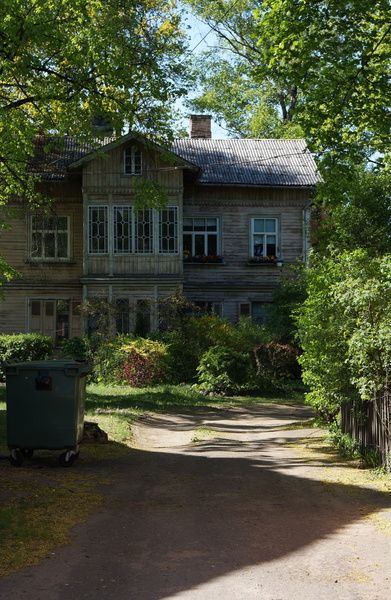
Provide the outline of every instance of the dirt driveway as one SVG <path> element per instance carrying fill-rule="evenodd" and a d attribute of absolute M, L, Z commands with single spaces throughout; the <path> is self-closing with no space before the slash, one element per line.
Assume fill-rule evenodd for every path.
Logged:
<path fill-rule="evenodd" d="M 305 445 L 297 443 L 304 436 L 318 436 L 317 429 L 289 429 L 289 424 L 310 417 L 309 408 L 265 405 L 244 408 L 199 410 L 187 413 L 147 416 L 134 427 L 135 449 L 130 455 L 107 459 L 93 465 L 81 462 L 74 468 L 111 477 L 112 485 L 101 487 L 107 501 L 85 523 L 75 528 L 73 545 L 57 549 L 39 566 L 24 569 L 0 580 L 0 597 L 5 599 L 62 600 L 376 600 L 391 600 L 390 539 L 386 534 L 391 518 L 389 498 L 376 490 L 333 480 L 333 470 L 324 459 L 306 451 Z"/>

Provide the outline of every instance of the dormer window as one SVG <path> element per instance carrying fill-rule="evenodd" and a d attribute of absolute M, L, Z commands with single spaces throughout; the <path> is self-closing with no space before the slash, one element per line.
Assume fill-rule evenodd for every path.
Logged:
<path fill-rule="evenodd" d="M 124 175 L 141 175 L 142 169 L 142 154 L 140 148 L 133 146 L 129 146 L 124 151 Z"/>

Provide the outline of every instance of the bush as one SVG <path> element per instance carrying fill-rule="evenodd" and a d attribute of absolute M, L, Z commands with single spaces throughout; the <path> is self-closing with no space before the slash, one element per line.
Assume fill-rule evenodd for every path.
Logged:
<path fill-rule="evenodd" d="M 148 356 L 144 356 L 134 349 L 133 349 L 123 362 L 121 366 L 121 371 L 117 378 L 123 383 L 127 383 L 133 387 L 145 387 L 162 382 L 165 378 L 164 371 L 159 366 L 159 360 L 161 360 L 162 355 L 158 353 L 152 353 Z"/>
<path fill-rule="evenodd" d="M 199 384 L 211 391 L 226 393 L 233 391 L 237 391 L 243 386 L 247 386 L 251 377 L 251 355 L 221 346 L 214 346 L 204 353 L 197 369 L 199 380 Z"/>
<path fill-rule="evenodd" d="M 0 335 L 0 365 L 4 360 L 17 359 L 21 361 L 46 360 L 53 357 L 53 343 L 50 337 L 39 334 L 17 334 L 15 335 Z M 0 375 L 2 378 L 3 374 L 0 368 Z"/>
<path fill-rule="evenodd" d="M 175 385 L 183 383 L 194 383 L 197 376 L 197 367 L 199 363 L 200 350 L 196 343 L 188 339 L 179 331 L 157 331 L 149 334 L 150 339 L 163 342 L 166 347 L 166 353 L 162 358 L 162 362 L 166 375 L 166 381 L 171 384 Z"/>
<path fill-rule="evenodd" d="M 301 376 L 301 370 L 298 362 L 299 352 L 296 348 L 289 344 L 280 344 L 273 342 L 256 346 L 253 350 L 255 356 L 258 376 L 264 377 L 266 379 L 271 381 L 286 380 L 299 380 Z"/>

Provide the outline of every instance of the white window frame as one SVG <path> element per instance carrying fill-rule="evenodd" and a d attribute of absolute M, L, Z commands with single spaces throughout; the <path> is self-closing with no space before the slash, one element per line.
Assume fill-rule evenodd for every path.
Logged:
<path fill-rule="evenodd" d="M 204 238 L 204 250 L 201 254 L 210 255 L 221 255 L 221 246 L 220 223 L 220 217 L 213 215 L 206 215 L 202 214 L 195 216 L 189 215 L 183 216 L 183 239 L 186 236 L 191 236 L 191 249 L 184 246 L 184 251 L 189 250 L 192 256 L 200 255 L 200 253 L 196 251 L 196 236 Z M 212 235 L 216 236 L 216 252 L 212 254 L 209 250 L 209 243 L 208 236 Z M 201 219 L 205 220 L 205 229 L 197 231 L 195 228 L 195 222 L 197 219 Z M 216 221 L 216 231 L 207 231 L 207 221 L 208 219 Z M 193 227 L 192 231 L 185 231 L 184 226 L 186 219 L 193 220 Z"/>
<path fill-rule="evenodd" d="M 67 262 L 71 260 L 70 250 L 71 246 L 71 221 L 70 216 L 61 214 L 57 215 L 43 215 L 31 214 L 29 221 L 29 259 L 38 262 Z M 54 238 L 54 256 L 47 256 L 48 247 L 45 243 L 45 234 L 53 234 Z M 59 256 L 60 249 L 59 238 L 59 234 L 66 234 L 66 256 Z M 36 245 L 33 238 L 35 234 L 41 234 L 41 256 L 37 255 Z M 60 229 L 56 226 L 56 222 L 59 223 L 59 219 L 66 221 L 66 229 Z M 41 219 L 43 224 L 40 229 L 34 225 L 34 219 Z M 50 228 L 50 220 L 55 225 Z"/>
<path fill-rule="evenodd" d="M 90 205 L 88 208 L 88 253 L 92 255 L 100 255 L 109 253 L 109 241 L 108 237 L 109 231 L 109 207 L 106 205 Z M 101 211 L 102 215 L 102 219 L 97 220 L 97 219 L 92 220 L 93 211 Z M 94 235 L 94 227 L 99 228 L 99 235 L 98 237 Z M 95 240 L 99 240 L 97 245 Z M 99 243 L 101 239 L 103 243 Z"/>
<path fill-rule="evenodd" d="M 149 209 L 142 209 L 135 213 L 132 204 L 117 204 L 112 206 L 108 205 L 88 205 L 88 255 L 149 255 L 153 254 L 166 255 L 178 255 L 179 249 L 178 231 L 179 227 L 178 217 L 179 211 L 178 206 L 168 206 L 161 210 Z M 127 210 L 127 217 L 122 221 L 118 218 L 120 213 L 124 214 Z M 121 230 L 122 243 L 121 244 L 118 235 L 118 226 Z M 99 233 L 99 240 L 94 240 L 94 231 Z"/>
<path fill-rule="evenodd" d="M 249 257 L 270 258 L 274 257 L 276 260 L 280 255 L 280 235 L 279 231 L 280 225 L 280 218 L 276 216 L 262 215 L 252 216 L 250 220 L 250 234 Z M 275 237 L 275 254 L 268 254 L 263 251 L 259 254 L 255 249 L 256 243 L 256 238 L 262 239 L 263 248 L 266 248 L 271 242 L 267 238 Z M 274 222 L 274 229 L 267 231 L 267 227 L 263 227 L 263 231 L 256 231 L 256 221 L 265 221 Z"/>
<path fill-rule="evenodd" d="M 159 254 L 178 254 L 179 245 L 178 234 L 178 206 L 168 206 L 165 208 L 158 211 L 158 224 L 159 232 L 158 230 L 159 244 Z M 166 214 L 164 219 L 165 212 Z"/>
<path fill-rule="evenodd" d="M 123 154 L 123 172 L 125 176 L 138 176 L 142 174 L 143 161 L 142 152 L 138 146 L 132 145 L 124 149 Z"/>

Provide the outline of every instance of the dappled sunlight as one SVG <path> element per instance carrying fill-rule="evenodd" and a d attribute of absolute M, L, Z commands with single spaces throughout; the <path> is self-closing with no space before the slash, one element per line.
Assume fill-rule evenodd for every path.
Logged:
<path fill-rule="evenodd" d="M 315 456 L 307 456 L 308 444 L 319 441 L 321 432 L 312 428 L 295 430 L 286 425 L 312 417 L 308 407 L 287 408 L 289 414 L 270 405 L 247 410 L 241 406 L 225 410 L 203 408 L 193 413 L 146 415 L 135 427 L 141 447 L 133 449 L 130 454 L 93 462 L 81 461 L 78 466 L 81 474 L 109 474 L 113 485 L 101 487 L 107 502 L 84 525 L 77 527 L 75 544 L 57 550 L 50 560 L 51 596 L 60 600 L 130 598 L 140 600 L 202 600 L 206 598 L 230 600 L 312 600 L 315 596 L 322 600 L 373 598 L 387 600 L 389 581 L 387 550 L 390 543 L 371 516 L 384 521 L 390 519 L 389 500 L 384 493 L 353 484 L 324 480 L 323 471 L 326 462 L 321 447 Z M 25 579 L 12 575 L 2 580 L 4 594 L 22 593 Z M 30 593 L 35 596 L 42 587 L 43 566 L 23 571 L 24 576 L 32 575 Z"/>

